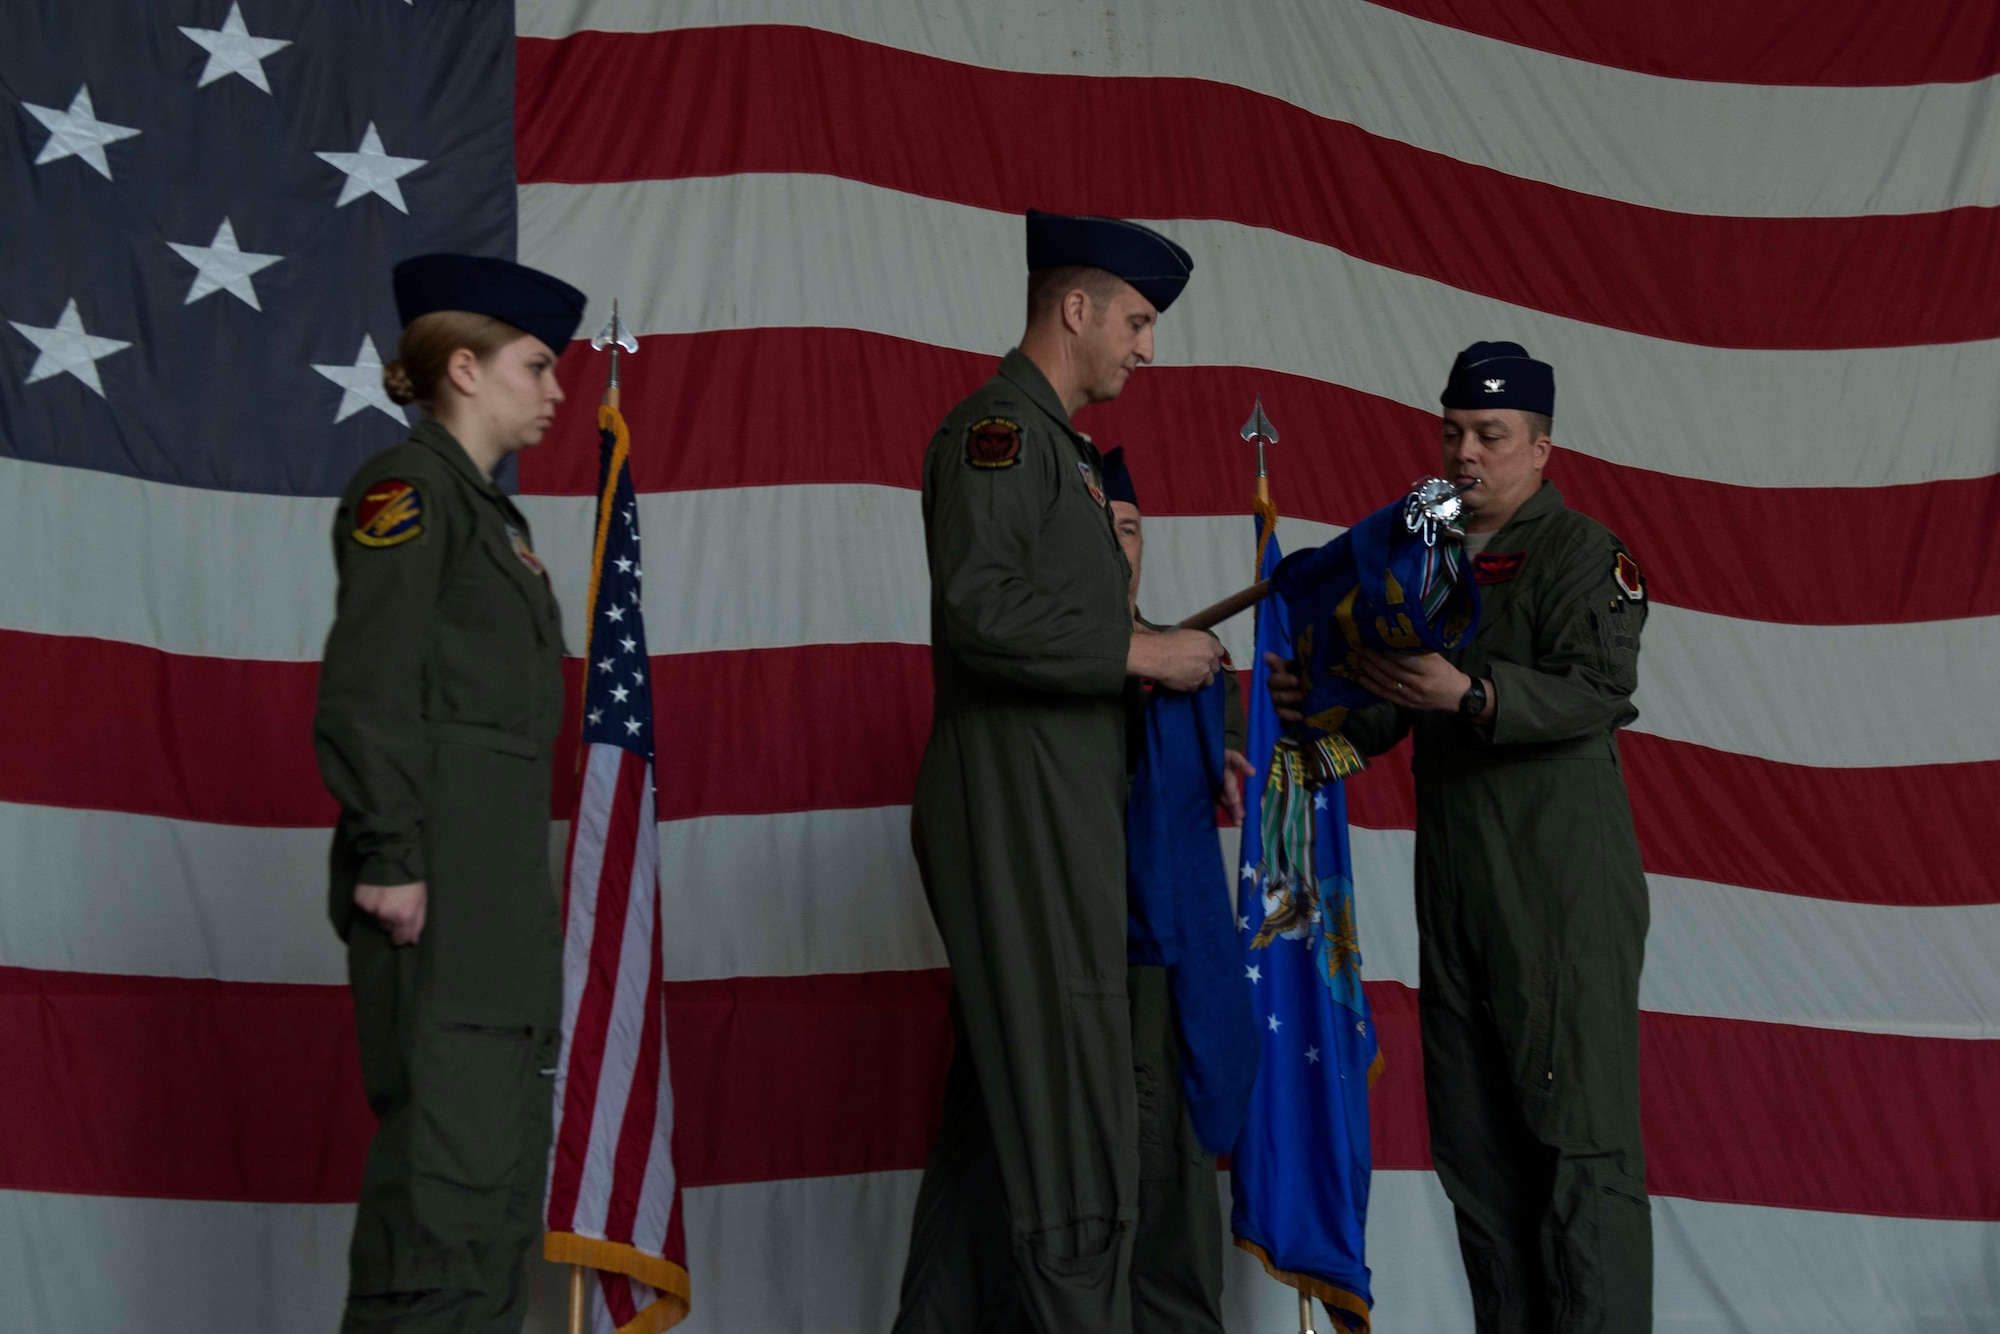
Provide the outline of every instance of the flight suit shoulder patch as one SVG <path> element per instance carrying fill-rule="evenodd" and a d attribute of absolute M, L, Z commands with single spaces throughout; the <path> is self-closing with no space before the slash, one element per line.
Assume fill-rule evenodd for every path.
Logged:
<path fill-rule="evenodd" d="M 1481 553 L 1474 558 L 1473 571 L 1475 582 L 1480 585 L 1494 585 L 1510 581 L 1518 577 L 1529 553 L 1523 551 L 1503 554 Z"/>
<path fill-rule="evenodd" d="M 1077 465 L 1086 489 L 1094 502 L 1101 509 L 1107 505 L 1106 495 L 1087 461 L 1078 460 Z"/>
<path fill-rule="evenodd" d="M 987 470 L 997 470 L 1012 467 L 1019 462 L 1022 448 L 1022 429 L 1018 421 L 1000 416 L 986 416 L 973 421 L 965 433 L 965 459 L 970 466 Z"/>
<path fill-rule="evenodd" d="M 356 506 L 352 540 L 363 546 L 373 548 L 393 547 L 417 538 L 424 530 L 425 504 L 422 491 L 412 481 L 392 477 L 380 480 L 365 488 Z"/>
<path fill-rule="evenodd" d="M 1646 599 L 1645 579 L 1639 567 L 1625 551 L 1616 552 L 1613 574 L 1619 589 L 1629 601 L 1637 602 Z"/>

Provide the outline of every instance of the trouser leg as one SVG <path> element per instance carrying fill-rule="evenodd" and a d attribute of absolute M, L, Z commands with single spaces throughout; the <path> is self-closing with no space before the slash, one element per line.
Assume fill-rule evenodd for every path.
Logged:
<path fill-rule="evenodd" d="M 349 954 L 365 1085 L 380 1124 L 370 1147 L 350 1252 L 350 1284 L 342 1331 L 395 1331 L 407 1334 L 514 1334 L 526 1312 L 524 1258 L 539 1233 L 550 1124 L 550 1080 L 540 1072 L 555 1064 L 556 1034 L 530 1026 L 463 1023 L 419 998 L 420 947 L 395 948 L 373 923 L 356 922 L 350 935 Z"/>
<path fill-rule="evenodd" d="M 952 1008 L 955 1045 L 947 1076 L 941 1122 L 929 1154 L 913 1220 L 894 1334 L 1017 1334 L 1028 1329 L 1015 1278 L 1007 1210 L 983 1096 L 954 998 Z"/>
<path fill-rule="evenodd" d="M 1455 1210 L 1479 1334 L 1647 1334 L 1651 1327 L 1652 1270 L 1650 1217 L 1638 1105 L 1637 992 L 1646 921 L 1643 879 L 1589 884 L 1591 902 L 1509 903 L 1501 926 L 1493 916 L 1469 915 L 1441 894 L 1419 892 L 1422 947 L 1421 1012 L 1433 1159 Z"/>
<path fill-rule="evenodd" d="M 1553 1175 L 1539 1237 L 1551 1308 L 1552 1326 L 1559 1334 L 1647 1334 L 1652 1324 L 1652 1240 L 1638 1102 L 1637 967 L 1625 968 L 1617 959 L 1596 959 L 1556 966 L 1550 1004 L 1550 1058 L 1542 1070 L 1531 1070 L 1520 1095 L 1528 1125 L 1553 1158 Z"/>
<path fill-rule="evenodd" d="M 1129 1271 L 1137 1201 L 1137 1136 L 1125 960 L 1124 854 L 1115 820 L 1098 836 L 1077 832 L 1078 814 L 1054 774 L 989 793 L 969 774 L 962 790 L 944 796 L 949 783 L 919 784 L 920 859 L 929 901 L 950 961 L 965 1042 L 983 1099 L 1006 1210 L 1016 1281 L 1028 1319 L 1043 1334 L 1129 1334 L 1131 1323 Z M 940 760 L 934 747 L 926 772 L 937 779 Z"/>
<path fill-rule="evenodd" d="M 1498 1033 L 1482 1004 L 1465 1005 L 1465 995 L 1434 979 L 1435 970 L 1426 972 L 1419 995 L 1427 1102 L 1433 1163 L 1454 1210 L 1461 1255 L 1470 1287 L 1477 1334 L 1544 1334 L 1550 1328 L 1539 1231 L 1552 1179 L 1552 1155 L 1526 1131 L 1506 1067 Z"/>
<path fill-rule="evenodd" d="M 1180 1074 L 1180 1055 L 1166 968 L 1134 965 L 1128 972 L 1139 1122 L 1139 1221 L 1135 1231 L 1132 1266 L 1133 1327 L 1145 1334 L 1222 1334 L 1223 1242 L 1215 1160 L 1201 1147 L 1186 1112 Z"/>

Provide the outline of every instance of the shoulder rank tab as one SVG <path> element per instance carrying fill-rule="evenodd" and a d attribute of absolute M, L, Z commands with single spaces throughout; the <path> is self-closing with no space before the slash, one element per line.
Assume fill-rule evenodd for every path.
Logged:
<path fill-rule="evenodd" d="M 995 470 L 1014 466 L 1018 461 L 1022 445 L 1020 424 L 1014 420 L 996 416 L 977 420 L 967 430 L 965 446 L 967 463 L 976 468 Z"/>
<path fill-rule="evenodd" d="M 1616 554 L 1614 569 L 1614 578 L 1621 592 L 1631 601 L 1644 601 L 1646 594 L 1644 577 L 1640 569 L 1627 553 L 1621 551 Z"/>
<path fill-rule="evenodd" d="M 423 531 L 423 501 L 421 492 L 410 482 L 394 478 L 381 480 L 367 488 L 356 508 L 353 540 L 364 546 L 378 548 L 395 546 L 418 537 Z"/>

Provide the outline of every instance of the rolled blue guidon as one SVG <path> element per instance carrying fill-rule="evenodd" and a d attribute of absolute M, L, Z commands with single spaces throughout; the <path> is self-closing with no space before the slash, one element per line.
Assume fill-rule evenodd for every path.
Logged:
<path fill-rule="evenodd" d="M 1259 1046 L 1242 936 L 1237 925 L 1214 815 L 1224 773 L 1223 685 L 1219 679 L 1197 693 L 1183 694 L 1155 687 L 1146 702 L 1144 743 L 1127 808 L 1128 910 L 1128 961 L 1166 967 L 1179 1039 L 1182 1081 L 1191 1123 L 1202 1143 L 1214 1153 L 1229 1151 L 1242 1125 L 1257 1073 Z"/>
<path fill-rule="evenodd" d="M 1456 524 L 1462 507 L 1450 484 L 1434 479 L 1419 483 L 1406 498 L 1370 514 L 1332 542 L 1287 556 L 1272 574 L 1273 591 L 1290 607 L 1294 654 L 1306 684 L 1304 749 L 1317 751 L 1315 779 L 1342 777 L 1361 768 L 1361 760 L 1338 734 L 1349 710 L 1381 702 L 1359 683 L 1360 649 L 1403 652 L 1446 652 L 1467 643 L 1480 625 L 1480 601 Z"/>

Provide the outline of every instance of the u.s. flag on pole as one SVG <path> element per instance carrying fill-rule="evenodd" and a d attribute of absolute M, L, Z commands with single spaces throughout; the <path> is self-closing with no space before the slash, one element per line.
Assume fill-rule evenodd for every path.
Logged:
<path fill-rule="evenodd" d="M 563 1042 L 556 1082 L 556 1120 L 547 1203 L 546 1258 L 595 1270 L 588 1298 L 591 1334 L 656 1334 L 687 1315 L 690 1291 L 673 1153 L 673 1105 L 661 993 L 662 959 L 651 677 L 641 610 L 639 528 L 626 425 L 615 406 L 599 413 L 601 473 L 591 574 L 583 710 L 581 776 L 566 865 Z"/>

